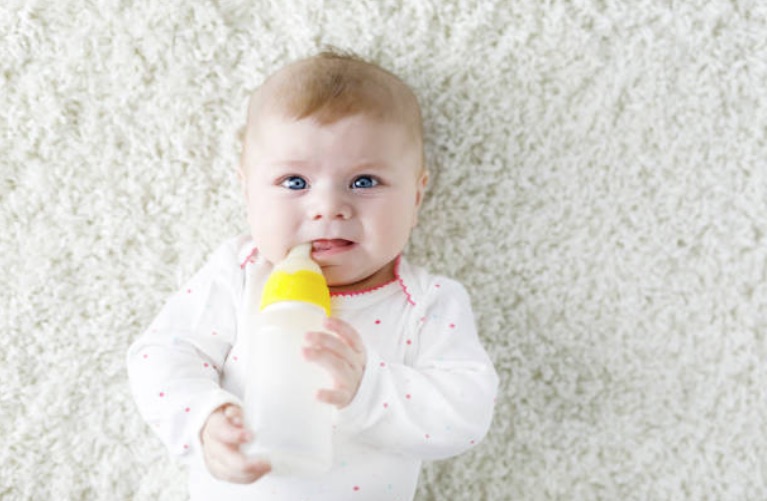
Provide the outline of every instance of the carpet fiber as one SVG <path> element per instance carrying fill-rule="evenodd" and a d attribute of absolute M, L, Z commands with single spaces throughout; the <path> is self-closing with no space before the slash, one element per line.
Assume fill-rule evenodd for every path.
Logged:
<path fill-rule="evenodd" d="M 247 1 L 74 0 L 61 2 L 5 0 L 0 7 L 0 300 L 0 499 L 185 499 L 185 474 L 140 419 L 126 384 L 125 351 L 171 294 L 222 240 L 246 230 L 235 169 L 247 95 L 267 73 L 326 44 L 352 50 L 400 74 L 420 95 L 425 114 L 432 184 L 408 252 L 411 260 L 463 281 L 472 294 L 482 337 L 502 378 L 494 425 L 486 441 L 465 456 L 424 466 L 418 500 L 767 500 L 767 4 L 754 0 L 529 0 Z"/>

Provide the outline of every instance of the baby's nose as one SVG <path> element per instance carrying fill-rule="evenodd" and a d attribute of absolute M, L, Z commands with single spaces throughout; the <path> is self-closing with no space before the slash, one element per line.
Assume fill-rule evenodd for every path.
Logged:
<path fill-rule="evenodd" d="M 328 190 L 320 191 L 318 190 L 315 194 L 317 198 L 311 210 L 311 219 L 316 220 L 326 220 L 341 219 L 345 220 L 351 218 L 353 211 L 351 205 L 344 194 L 340 193 L 336 190 Z"/>

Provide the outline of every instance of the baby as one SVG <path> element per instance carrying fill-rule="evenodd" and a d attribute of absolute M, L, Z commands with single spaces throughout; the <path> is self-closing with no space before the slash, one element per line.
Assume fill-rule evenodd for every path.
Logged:
<path fill-rule="evenodd" d="M 327 52 L 287 65 L 266 80 L 251 98 L 239 171 L 246 203 L 250 235 L 225 242 L 186 286 L 171 298 L 148 329 L 129 349 L 128 365 L 131 387 L 142 415 L 171 451 L 189 462 L 191 499 L 366 500 L 412 500 L 423 460 L 443 459 L 469 450 L 485 436 L 492 418 L 498 378 L 478 338 L 469 298 L 461 284 L 408 263 L 402 254 L 418 216 L 429 176 L 425 168 L 421 114 L 415 95 L 398 77 L 371 63 L 343 54 Z M 307 332 L 304 356 L 327 370 L 335 384 L 319 392 L 316 398 L 339 409 L 333 440 L 334 462 L 332 469 L 321 477 L 300 478 L 270 474 L 270 464 L 244 456 L 239 446 L 259 438 L 245 428 L 241 404 L 245 383 L 245 332 L 238 332 L 238 315 L 242 305 L 245 279 L 263 285 L 274 263 L 281 261 L 293 246 L 311 241 L 313 259 L 321 266 L 332 293 L 332 315 L 324 326 L 329 333 Z"/>

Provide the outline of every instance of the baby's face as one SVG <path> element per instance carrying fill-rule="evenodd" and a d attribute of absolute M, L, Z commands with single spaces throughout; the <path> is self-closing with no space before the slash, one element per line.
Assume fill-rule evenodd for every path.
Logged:
<path fill-rule="evenodd" d="M 358 290 L 378 286 L 394 278 L 394 261 L 404 248 L 414 225 L 428 177 L 422 169 L 420 147 L 402 125 L 376 121 L 363 115 L 354 115 L 323 126 L 311 118 L 296 120 L 270 113 L 258 118 L 246 137 L 247 145 L 241 168 L 251 234 L 261 254 L 272 263 L 281 260 L 294 245 L 306 242 L 313 242 L 312 256 L 322 268 L 332 290 Z"/>

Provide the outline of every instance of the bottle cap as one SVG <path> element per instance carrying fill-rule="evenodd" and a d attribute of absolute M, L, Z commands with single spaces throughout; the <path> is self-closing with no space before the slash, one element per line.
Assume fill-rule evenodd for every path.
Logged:
<path fill-rule="evenodd" d="M 311 243 L 307 243 L 296 246 L 290 251 L 285 259 L 277 264 L 267 280 L 262 293 L 260 308 L 262 310 L 271 304 L 284 301 L 301 301 L 314 304 L 324 309 L 326 315 L 330 316 L 331 305 L 329 289 L 319 266 L 311 258 Z"/>

